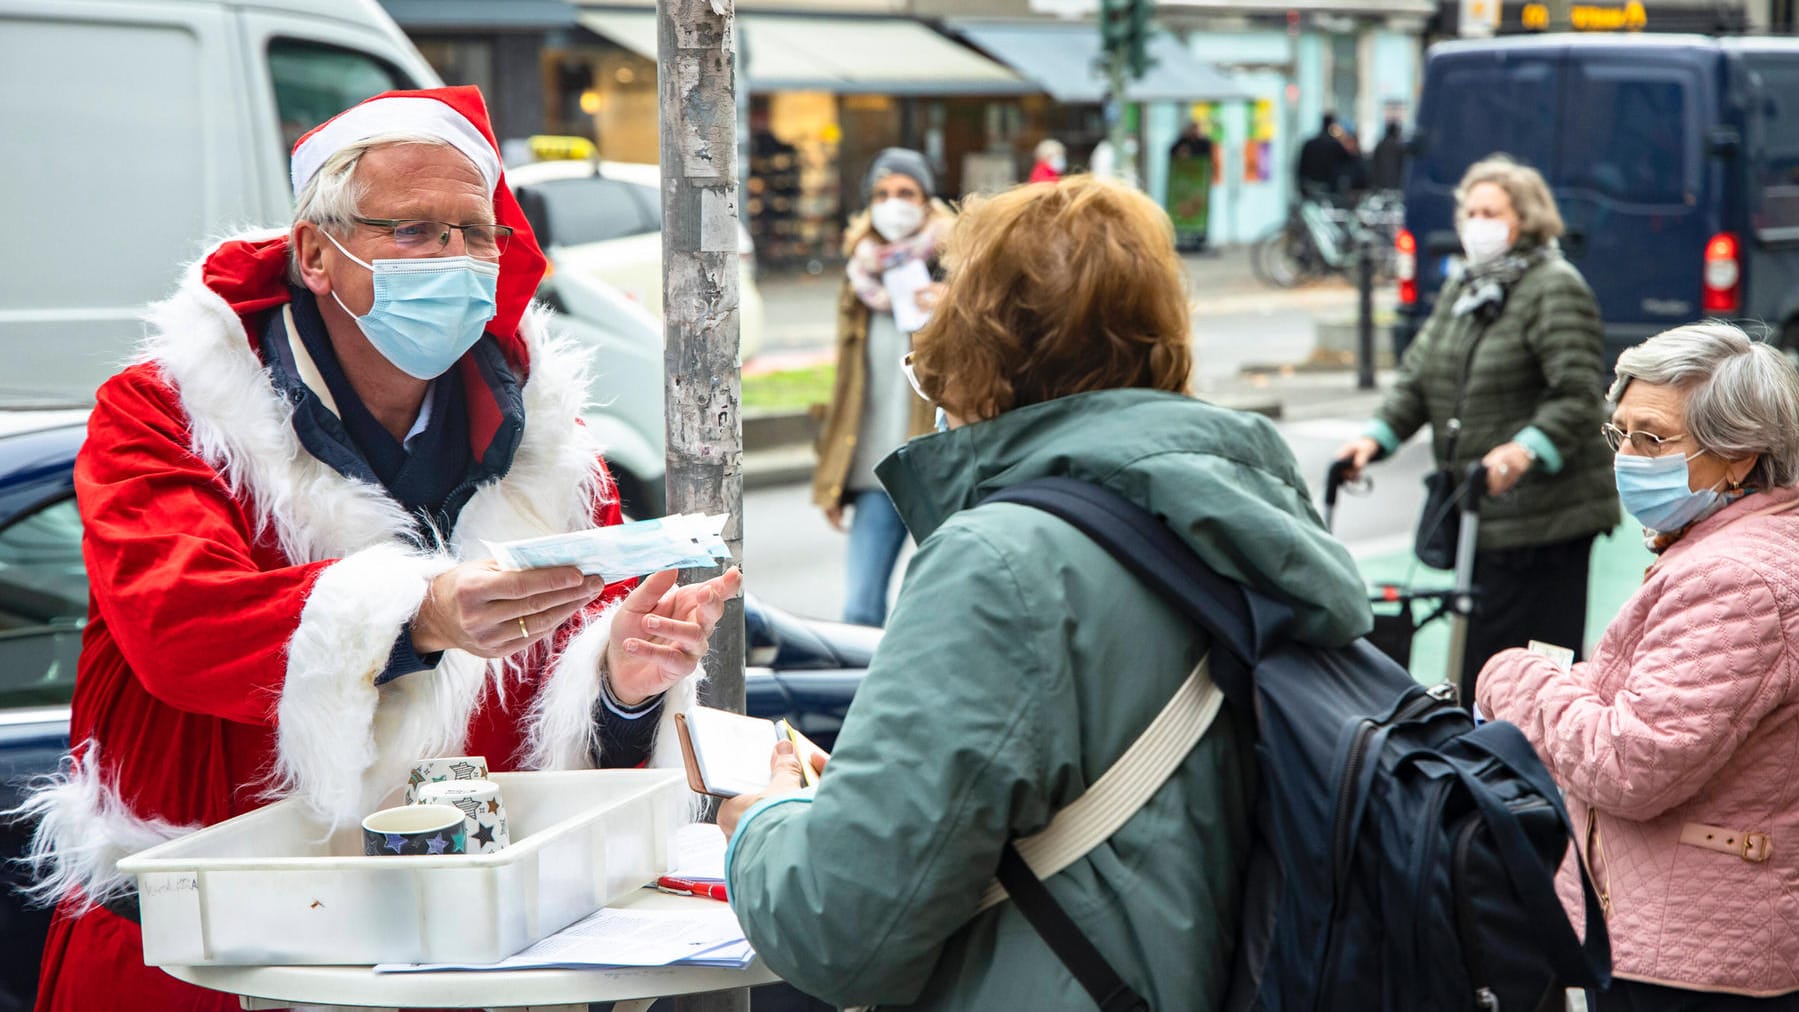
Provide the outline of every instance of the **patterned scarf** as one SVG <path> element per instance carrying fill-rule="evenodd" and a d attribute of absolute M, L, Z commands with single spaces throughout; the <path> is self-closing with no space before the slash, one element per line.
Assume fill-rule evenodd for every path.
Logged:
<path fill-rule="evenodd" d="M 859 298 L 872 312 L 885 313 L 892 311 L 891 299 L 882 282 L 882 276 L 886 271 L 916 260 L 930 261 L 940 254 L 954 219 L 927 207 L 927 221 L 918 231 L 895 242 L 883 242 L 877 233 L 872 232 L 856 244 L 848 260 L 846 271 L 853 289 Z"/>
<path fill-rule="evenodd" d="M 1524 273 L 1541 261 L 1560 254 L 1556 246 L 1521 246 L 1493 261 L 1466 266 L 1463 276 L 1463 288 L 1452 306 L 1452 316 L 1459 317 L 1477 315 L 1483 323 L 1489 323 L 1501 313 L 1510 290 Z"/>

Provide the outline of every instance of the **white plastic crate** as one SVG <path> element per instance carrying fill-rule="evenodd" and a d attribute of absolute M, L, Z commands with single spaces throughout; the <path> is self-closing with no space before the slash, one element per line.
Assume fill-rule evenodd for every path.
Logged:
<path fill-rule="evenodd" d="M 685 777 L 680 769 L 494 773 L 508 814 L 512 844 L 493 855 L 363 856 L 360 826 L 352 825 L 332 834 L 296 800 L 282 801 L 133 855 L 118 866 L 139 879 L 145 959 L 149 965 L 295 965 L 497 961 L 647 884 L 668 869 L 670 843 L 690 804 Z"/>

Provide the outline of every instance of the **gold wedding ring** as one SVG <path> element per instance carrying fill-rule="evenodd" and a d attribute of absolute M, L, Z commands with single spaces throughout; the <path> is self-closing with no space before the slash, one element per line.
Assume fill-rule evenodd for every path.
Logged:
<path fill-rule="evenodd" d="M 525 617 L 521 616 L 517 618 L 521 636 L 528 639 L 531 635 L 526 624 Z"/>

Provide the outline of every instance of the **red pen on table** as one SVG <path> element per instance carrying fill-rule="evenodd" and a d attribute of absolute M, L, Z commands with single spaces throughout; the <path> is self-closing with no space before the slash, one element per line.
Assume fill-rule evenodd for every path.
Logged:
<path fill-rule="evenodd" d="M 680 878 L 673 876 L 660 876 L 656 882 L 656 887 L 662 892 L 679 895 L 685 895 L 708 898 L 720 901 L 728 901 L 726 887 L 723 883 L 702 881 Z"/>

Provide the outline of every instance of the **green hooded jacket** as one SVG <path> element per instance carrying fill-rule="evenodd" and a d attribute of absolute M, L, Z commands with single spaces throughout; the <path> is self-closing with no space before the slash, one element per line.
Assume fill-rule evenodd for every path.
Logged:
<path fill-rule="evenodd" d="M 1091 1001 L 1009 902 L 976 912 L 1004 841 L 1039 831 L 1117 759 L 1205 654 L 1210 640 L 1083 535 L 1048 514 L 1010 503 L 971 508 L 998 489 L 1041 475 L 1065 475 L 1099 482 L 1159 514 L 1216 568 L 1293 603 L 1302 640 L 1335 646 L 1363 634 L 1372 624 L 1363 583 L 1347 552 L 1322 528 L 1287 446 L 1267 420 L 1165 392 L 1112 390 L 1066 397 L 908 443 L 885 460 L 878 471 L 919 545 L 882 641 L 816 792 L 763 801 L 741 819 L 726 859 L 731 901 L 749 939 L 770 967 L 801 990 L 837 1004 L 932 1009 L 1092 1009 Z M 1217 1007 L 1228 981 L 1249 844 L 1250 753 L 1227 708 L 1167 784 L 1112 838 L 1048 882 L 1051 891 L 1128 983 L 1158 1009 L 1193 1012 Z"/>

